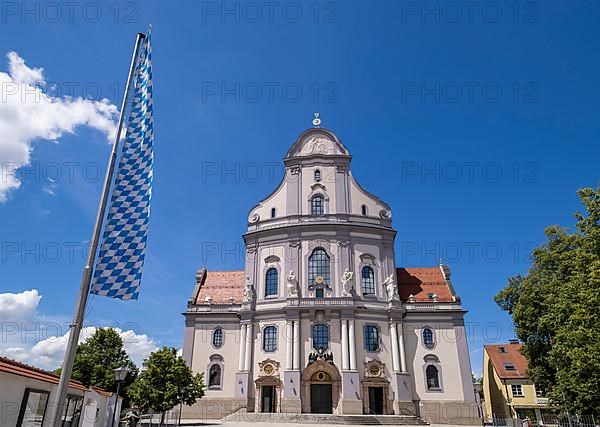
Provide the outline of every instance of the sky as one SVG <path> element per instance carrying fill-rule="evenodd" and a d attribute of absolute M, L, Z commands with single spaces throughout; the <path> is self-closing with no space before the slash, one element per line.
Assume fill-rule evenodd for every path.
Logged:
<path fill-rule="evenodd" d="M 352 1 L 271 2 L 151 1 L 83 2 L 4 2 L 0 7 L 0 158 L 2 165 L 0 188 L 0 353 L 52 370 L 60 365 L 94 219 L 136 33 L 152 23 L 155 109 L 155 175 L 147 256 L 139 301 L 124 302 L 91 296 L 86 312 L 86 333 L 105 326 L 117 328 L 137 364 L 159 345 L 182 347 L 184 309 L 193 289 L 195 271 L 203 266 L 213 270 L 243 269 L 243 234 L 249 209 L 277 186 L 283 174 L 282 159 L 299 134 L 310 127 L 314 112 L 319 112 L 323 127 L 333 130 L 352 153 L 352 173 L 362 185 L 392 206 L 397 266 L 450 265 L 453 283 L 464 304 L 473 372 L 481 374 L 483 344 L 506 341 L 514 336 L 510 319 L 492 300 L 512 275 L 527 272 L 530 250 L 544 241 L 544 228 L 552 223 L 573 227 L 573 213 L 581 208 L 575 190 L 598 185 L 600 70 L 600 3 L 593 1 L 470 2 L 438 1 L 383 1 L 375 3 Z"/>

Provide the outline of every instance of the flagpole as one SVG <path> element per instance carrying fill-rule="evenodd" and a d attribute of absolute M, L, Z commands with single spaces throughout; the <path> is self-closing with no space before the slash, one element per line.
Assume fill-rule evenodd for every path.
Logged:
<path fill-rule="evenodd" d="M 85 310 L 88 297 L 99 240 L 108 200 L 117 157 L 119 144 L 125 116 L 130 87 L 134 76 L 139 49 L 142 41 L 146 36 L 142 33 L 138 33 L 136 39 L 124 95 L 122 101 L 118 125 L 105 176 L 101 198 L 98 209 L 87 260 L 82 276 L 79 293 L 70 330 L 69 338 L 57 391 L 55 395 L 53 423 L 54 427 L 60 427 L 64 404 L 67 394 L 80 334 L 83 324 Z M 119 397 L 115 396 L 115 407 Z"/>

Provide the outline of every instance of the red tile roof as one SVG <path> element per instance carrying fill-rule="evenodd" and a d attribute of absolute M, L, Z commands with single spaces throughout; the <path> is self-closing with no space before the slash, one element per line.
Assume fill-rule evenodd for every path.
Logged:
<path fill-rule="evenodd" d="M 43 381 L 54 384 L 58 384 L 59 382 L 60 376 L 51 372 L 40 369 L 35 367 L 0 356 L 0 372 L 5 372 L 11 374 Z M 80 381 L 70 380 L 70 387 L 82 391 L 86 390 L 86 388 Z"/>
<path fill-rule="evenodd" d="M 212 303 L 217 304 L 228 304 L 232 302 L 237 304 L 241 303 L 243 299 L 244 279 L 244 270 L 237 271 L 206 271 L 199 277 L 200 283 L 200 288 L 194 304 L 205 304 L 208 298 L 212 298 Z M 229 300 L 233 297 L 233 301 Z"/>
<path fill-rule="evenodd" d="M 430 294 L 436 295 L 439 302 L 450 302 L 454 301 L 453 292 L 449 283 L 445 277 L 441 266 L 435 267 L 424 267 L 402 268 L 397 268 L 397 279 L 400 299 L 404 301 L 408 300 L 411 294 L 414 296 L 416 302 L 431 302 Z"/>
<path fill-rule="evenodd" d="M 441 267 L 397 268 L 397 276 L 399 295 L 402 301 L 407 301 L 410 295 L 414 296 L 416 302 L 431 302 L 430 294 L 436 294 L 438 302 L 451 302 L 455 300 L 451 285 L 444 275 Z M 227 271 L 208 271 L 202 268 L 197 275 L 197 294 L 193 299 L 193 304 L 205 304 L 211 299 L 213 304 L 226 304 L 233 303 L 238 304 L 242 302 L 243 298 L 244 280 L 245 274 L 243 270 Z M 449 271 L 445 274 L 450 275 Z"/>
<path fill-rule="evenodd" d="M 484 348 L 487 353 L 494 368 L 501 379 L 524 379 L 528 377 L 526 373 L 528 365 L 527 359 L 525 357 L 521 352 L 522 345 L 520 344 L 509 343 L 507 344 L 485 345 Z M 506 370 L 506 364 L 510 364 L 514 366 L 515 370 Z M 504 348 L 505 353 L 501 352 L 500 348 Z"/>

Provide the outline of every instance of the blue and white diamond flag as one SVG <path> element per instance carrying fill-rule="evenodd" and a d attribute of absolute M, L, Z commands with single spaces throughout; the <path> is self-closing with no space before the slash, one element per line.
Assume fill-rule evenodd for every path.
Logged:
<path fill-rule="evenodd" d="M 91 290 L 92 294 L 125 300 L 138 298 L 146 247 L 153 172 L 153 102 L 150 32 L 143 43 L 134 79 L 133 100 L 120 160 L 99 255 L 96 261 L 96 267 Z"/>

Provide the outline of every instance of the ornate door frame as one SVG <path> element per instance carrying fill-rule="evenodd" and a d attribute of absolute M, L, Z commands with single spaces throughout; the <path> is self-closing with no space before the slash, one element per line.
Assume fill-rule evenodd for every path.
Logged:
<path fill-rule="evenodd" d="M 369 387 L 379 387 L 383 388 L 383 414 L 386 415 L 393 414 L 393 406 L 389 400 L 389 388 L 390 382 L 385 377 L 385 364 L 377 360 L 373 360 L 364 363 L 364 377 L 361 381 L 363 401 L 363 414 L 370 414 L 369 410 L 370 406 L 369 398 Z"/>
<path fill-rule="evenodd" d="M 271 359 L 267 359 L 259 363 L 259 376 L 255 381 L 256 390 L 255 407 L 255 413 L 261 413 L 262 405 L 262 386 L 271 386 L 275 387 L 275 412 L 277 413 L 281 412 L 281 405 L 282 383 L 279 376 L 279 371 L 280 363 Z"/>
<path fill-rule="evenodd" d="M 302 386 L 301 391 L 302 413 L 311 413 L 311 384 L 332 384 L 332 413 L 338 413 L 338 406 L 340 401 L 341 383 L 341 376 L 337 368 L 333 363 L 323 360 L 318 360 L 309 364 L 304 370 L 302 374 Z"/>

